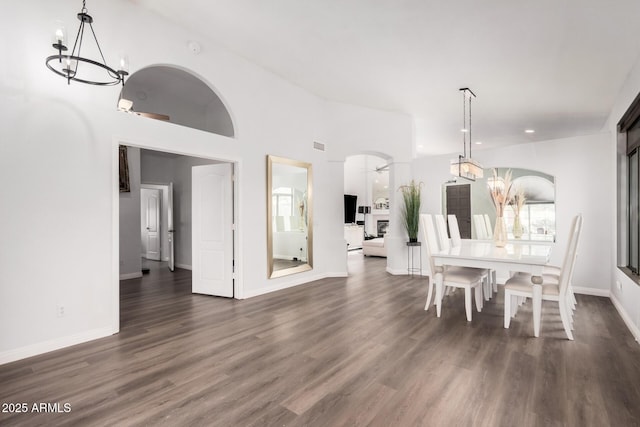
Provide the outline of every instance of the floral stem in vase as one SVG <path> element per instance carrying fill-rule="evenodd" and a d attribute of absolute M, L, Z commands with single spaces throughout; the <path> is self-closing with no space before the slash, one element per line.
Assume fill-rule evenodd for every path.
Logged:
<path fill-rule="evenodd" d="M 513 231 L 513 235 L 515 239 L 519 239 L 522 238 L 523 232 L 523 230 L 519 215 L 516 215 L 514 218 Z"/>

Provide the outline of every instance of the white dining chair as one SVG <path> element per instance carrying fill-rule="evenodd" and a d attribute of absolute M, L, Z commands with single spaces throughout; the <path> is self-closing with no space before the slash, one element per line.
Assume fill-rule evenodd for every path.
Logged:
<path fill-rule="evenodd" d="M 461 237 L 456 215 L 451 214 L 447 216 L 449 232 L 451 237 L 450 242 L 452 247 L 459 247 L 461 244 Z M 492 298 L 492 294 L 491 290 L 496 279 L 495 270 L 485 269 L 480 269 L 483 273 L 484 287 L 483 291 L 484 299 L 488 300 Z M 438 224 L 445 221 L 439 221 L 436 215 L 436 223 L 439 235 L 440 233 L 440 228 L 447 228 L 442 225 Z"/>
<path fill-rule="evenodd" d="M 562 271 L 562 266 L 555 266 L 549 265 L 544 267 L 544 274 L 556 279 L 559 282 L 559 277 Z M 569 294 L 568 303 L 572 311 L 576 309 L 577 303 L 573 289 L 571 281 L 568 286 L 568 292 Z M 572 243 L 573 242 L 569 241 L 565 250 L 565 258 L 568 256 Z M 580 232 L 574 237 L 579 240 L 575 243 L 576 249 L 575 258 L 578 254 L 577 251 L 577 247 L 579 243 L 580 234 Z M 579 221 L 582 222 L 582 217 L 583 216 L 579 215 Z"/>
<path fill-rule="evenodd" d="M 476 239 L 481 240 L 485 240 L 489 238 L 486 232 L 486 225 L 483 216 L 480 214 L 474 214 L 473 217 L 475 233 Z"/>
<path fill-rule="evenodd" d="M 489 215 L 485 213 L 484 215 L 483 213 L 483 218 L 485 225 L 485 231 L 486 239 L 492 239 L 494 234 L 494 232 Z M 491 270 L 492 280 L 492 286 L 493 292 L 497 292 L 498 290 L 497 282 L 496 277 L 496 272 L 495 270 Z"/>
<path fill-rule="evenodd" d="M 483 217 L 485 224 L 486 235 L 488 239 L 491 239 L 494 233 L 494 232 L 489 215 L 485 213 L 484 215 L 483 213 Z"/>
<path fill-rule="evenodd" d="M 569 239 L 569 249 L 566 253 L 559 276 L 543 274 L 542 293 L 539 299 L 534 297 L 530 273 L 517 273 L 505 282 L 504 315 L 504 327 L 509 328 L 511 318 L 517 310 L 516 297 L 527 297 L 532 298 L 534 327 L 534 334 L 537 338 L 539 334 L 541 318 L 541 305 L 543 300 L 558 302 L 559 311 L 565 332 L 569 340 L 573 340 L 570 306 L 568 302 L 569 294 L 568 290 L 574 269 L 577 251 L 577 246 L 582 225 L 582 216 L 578 215 L 573 219 Z"/>
<path fill-rule="evenodd" d="M 461 244 L 461 236 L 457 219 L 456 215 L 450 214 L 447 216 L 447 220 L 449 227 L 449 231 L 451 239 L 451 245 L 454 247 L 459 247 Z"/>
<path fill-rule="evenodd" d="M 443 286 L 448 287 L 463 288 L 465 291 L 465 309 L 467 321 L 472 321 L 472 305 L 471 290 L 474 289 L 475 301 L 477 311 L 481 312 L 483 303 L 482 290 L 483 277 L 481 273 L 478 269 L 462 267 L 448 267 L 443 269 Z M 426 256 L 430 267 L 431 275 L 429 282 L 429 288 L 425 310 L 428 310 L 435 285 L 435 280 L 436 268 L 433 260 L 431 254 L 441 250 L 438 245 L 438 240 L 434 226 L 433 217 L 429 214 L 420 214 L 420 223 L 424 239 Z"/>

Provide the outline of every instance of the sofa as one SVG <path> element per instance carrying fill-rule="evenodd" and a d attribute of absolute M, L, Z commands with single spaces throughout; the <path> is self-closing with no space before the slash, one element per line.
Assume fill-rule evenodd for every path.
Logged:
<path fill-rule="evenodd" d="M 379 238 L 370 239 L 362 241 L 362 247 L 363 255 L 368 256 L 387 257 L 386 250 L 384 243 L 384 237 Z"/>

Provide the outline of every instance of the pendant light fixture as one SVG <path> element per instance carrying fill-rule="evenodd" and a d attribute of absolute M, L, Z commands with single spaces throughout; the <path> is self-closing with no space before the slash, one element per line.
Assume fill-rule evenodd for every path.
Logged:
<path fill-rule="evenodd" d="M 69 85 L 71 81 L 100 86 L 109 86 L 124 83 L 125 78 L 128 74 L 128 60 L 126 56 L 121 56 L 117 70 L 107 65 L 92 25 L 94 19 L 88 13 L 86 6 L 86 0 L 83 0 L 81 12 L 77 14 L 77 18 L 80 22 L 76 38 L 72 48 L 70 54 L 62 53 L 68 51 L 66 30 L 62 24 L 58 25 L 54 32 L 52 43 L 53 48 L 59 52 L 46 58 L 46 66 L 55 73 L 67 79 Z M 96 45 L 101 61 L 94 60 L 81 56 L 81 52 L 87 23 Z"/>
<path fill-rule="evenodd" d="M 461 131 L 463 135 L 463 154 L 459 155 L 457 159 L 451 160 L 450 171 L 452 175 L 475 181 L 475 178 L 483 178 L 483 169 L 481 165 L 471 157 L 472 134 L 471 129 L 471 100 L 477 96 L 468 88 L 460 88 L 463 96 L 463 127 Z M 467 139 L 468 141 L 468 158 L 467 155 Z"/>

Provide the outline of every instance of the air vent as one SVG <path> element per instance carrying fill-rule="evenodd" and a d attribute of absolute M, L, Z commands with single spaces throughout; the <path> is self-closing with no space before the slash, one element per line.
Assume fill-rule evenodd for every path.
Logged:
<path fill-rule="evenodd" d="M 314 147 L 314 149 L 321 151 L 325 151 L 325 144 L 318 142 L 314 141 L 313 145 Z"/>

